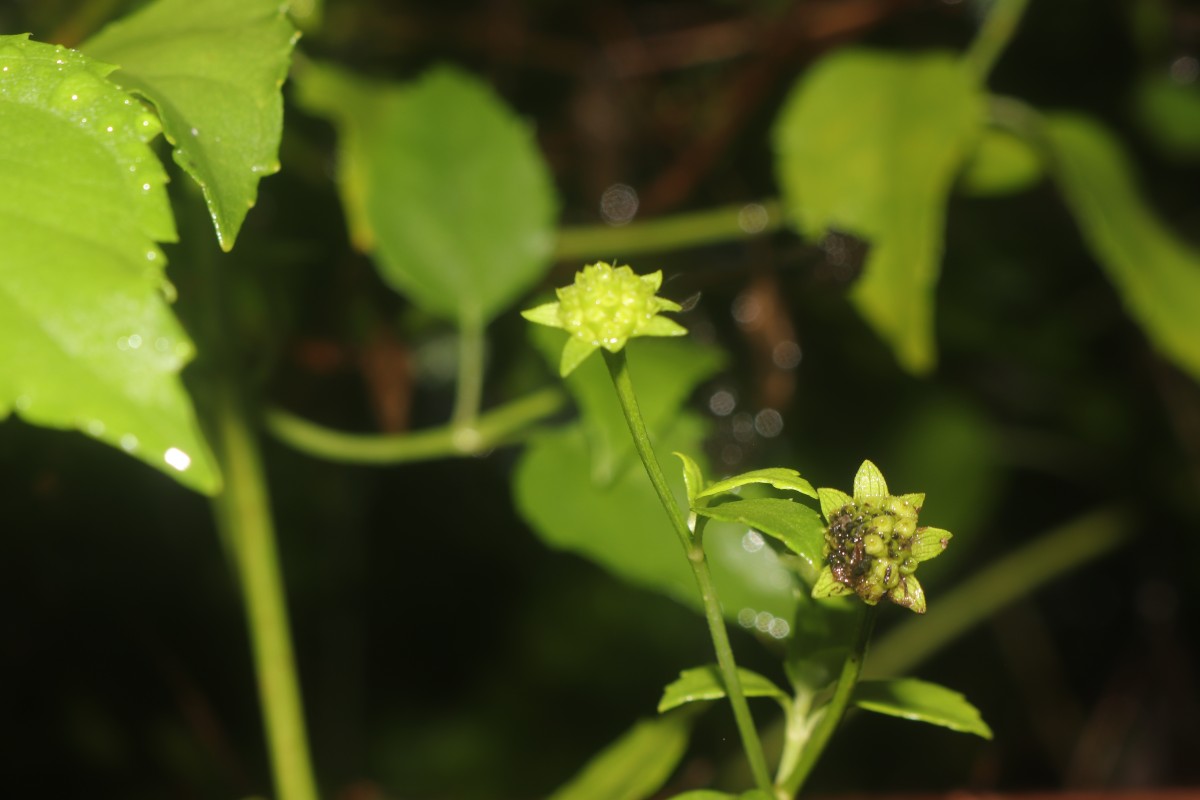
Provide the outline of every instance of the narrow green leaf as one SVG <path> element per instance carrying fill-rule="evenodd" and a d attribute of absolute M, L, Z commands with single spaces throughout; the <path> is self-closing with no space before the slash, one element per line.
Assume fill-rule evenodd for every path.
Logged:
<path fill-rule="evenodd" d="M 855 686 L 852 700 L 858 707 L 881 714 L 924 722 L 961 732 L 974 734 L 986 739 L 992 739 L 992 731 L 982 718 L 979 712 L 962 694 L 937 684 L 910 678 L 892 680 L 862 681 Z"/>
<path fill-rule="evenodd" d="M 655 792 L 666 782 L 685 753 L 696 713 L 685 710 L 651 719 L 640 721 L 598 754 L 571 780 L 552 794 L 550 800 L 644 800 Z"/>
<path fill-rule="evenodd" d="M 940 53 L 914 55 L 844 49 L 821 61 L 797 82 L 773 130 L 777 174 L 792 220 L 802 235 L 819 237 L 832 227 L 870 239 L 871 248 L 863 272 L 850 297 L 875 330 L 889 343 L 903 367 L 921 373 L 934 367 L 933 294 L 940 270 L 945 204 L 953 180 L 979 134 L 984 106 L 977 84 L 955 55 Z"/>
<path fill-rule="evenodd" d="M 702 470 L 698 463 L 690 457 L 683 453 L 675 452 L 674 455 L 681 460 L 683 468 L 683 476 L 689 502 L 689 506 L 694 504 L 700 491 L 704 486 L 704 479 Z"/>
<path fill-rule="evenodd" d="M 806 563 L 810 568 L 817 569 L 822 565 L 825 524 L 815 510 L 789 499 L 769 498 L 756 498 L 735 501 L 713 506 L 694 508 L 695 513 L 713 519 L 736 523 L 752 528 L 779 540 Z"/>
<path fill-rule="evenodd" d="M 889 490 L 883 475 L 874 463 L 868 460 L 864 460 L 857 472 L 854 481 L 854 500 L 861 501 L 870 498 L 881 498 L 889 495 Z"/>
<path fill-rule="evenodd" d="M 272 0 L 157 0 L 126 18 L 110 24 L 82 46 L 83 51 L 120 66 L 111 78 L 123 87 L 148 99 L 158 110 L 166 137 L 173 146 L 174 161 L 201 186 L 223 251 L 231 250 L 248 210 L 255 204 L 259 180 L 279 170 L 278 150 L 282 129 L 282 99 L 280 88 L 288 70 L 296 31 L 285 15 L 287 4 Z"/>
<path fill-rule="evenodd" d="M 1012 194 L 1028 189 L 1037 183 L 1044 175 L 1044 168 L 1037 150 L 1029 143 L 1009 131 L 996 128 L 986 128 L 965 165 L 960 184 L 961 189 L 967 194 L 977 196 L 991 196 Z"/>
<path fill-rule="evenodd" d="M 48 427 L 78 430 L 136 456 L 191 487 L 212 494 L 220 488 L 220 478 L 178 374 L 195 350 L 164 298 L 172 291 L 164 276 L 165 257 L 155 242 L 175 240 L 174 222 L 165 190 L 166 174 L 147 142 L 158 133 L 157 118 L 103 77 L 113 68 L 70 50 L 29 41 L 22 35 L 0 37 L 0 130 L 5 131 L 0 170 L 0 420 L 14 410 L 27 421 Z"/>
<path fill-rule="evenodd" d="M 1062 115 L 1046 119 L 1046 135 L 1053 152 L 1055 175 L 1093 253 L 1118 289 L 1129 313 L 1136 319 L 1159 350 L 1195 377 L 1200 380 L 1200 253 L 1169 230 L 1150 209 L 1136 187 L 1132 167 L 1117 141 L 1098 123 L 1083 117 Z"/>
<path fill-rule="evenodd" d="M 682 671 L 679 678 L 666 687 L 658 705 L 658 711 L 662 713 L 691 702 L 717 700 L 726 697 L 727 693 L 718 665 L 711 664 Z M 749 670 L 739 668 L 738 673 L 744 696 L 749 697 L 769 697 L 786 704 L 790 699 L 786 693 L 767 678 Z"/>
<path fill-rule="evenodd" d="M 767 468 L 743 473 L 717 482 L 700 493 L 699 497 L 709 497 L 729 492 L 748 484 L 768 484 L 777 489 L 785 491 L 794 491 L 816 499 L 818 494 L 809 482 L 801 477 L 798 471 L 785 468 Z"/>
<path fill-rule="evenodd" d="M 550 265 L 558 204 L 551 178 L 528 127 L 483 83 L 459 70 L 447 67 L 431 70 L 414 83 L 404 85 L 370 82 L 327 65 L 310 64 L 297 74 L 298 98 L 305 108 L 331 118 L 339 132 L 339 183 L 353 238 L 358 246 L 374 254 L 384 280 L 430 312 L 468 325 L 487 323 L 532 287 Z"/>

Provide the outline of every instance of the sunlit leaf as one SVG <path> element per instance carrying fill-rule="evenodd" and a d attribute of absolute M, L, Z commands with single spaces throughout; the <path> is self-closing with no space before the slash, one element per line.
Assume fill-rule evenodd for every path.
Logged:
<path fill-rule="evenodd" d="M 531 288 L 548 267 L 554 240 L 557 201 L 552 182 L 529 128 L 482 82 L 449 66 L 433 69 L 413 83 L 402 85 L 367 81 L 326 65 L 309 64 L 297 75 L 300 102 L 311 111 L 330 117 L 338 129 L 338 181 L 355 245 L 374 254 L 384 280 L 427 310 L 470 327 L 485 324 Z"/>
<path fill-rule="evenodd" d="M 937 684 L 915 679 L 902 679 L 875 681 L 862 681 L 855 686 L 851 699 L 858 707 L 881 714 L 919 721 L 991 739 L 993 734 L 977 710 L 962 694 Z"/>
<path fill-rule="evenodd" d="M 980 130 L 983 105 L 977 86 L 955 55 L 936 53 L 915 55 L 844 49 L 820 62 L 797 82 L 775 126 L 776 172 L 793 222 L 802 234 L 816 238 L 833 228 L 869 239 L 870 249 L 863 271 L 850 296 L 865 318 L 891 346 L 902 366 L 921 373 L 934 366 L 933 295 L 940 269 L 946 200 L 954 177 L 973 147 Z"/>
<path fill-rule="evenodd" d="M 727 696 L 725 685 L 718 665 L 711 664 L 682 671 L 679 678 L 665 688 L 657 710 L 661 713 L 688 703 L 721 699 Z M 769 679 L 750 670 L 738 668 L 738 676 L 744 696 L 749 697 L 767 697 L 786 703 L 790 700 L 789 696 Z"/>
<path fill-rule="evenodd" d="M 1118 142 L 1098 123 L 1076 115 L 1048 117 L 1045 128 L 1055 163 L 1055 175 L 1093 253 L 1119 291 L 1127 309 L 1161 352 L 1200 380 L 1200 253 L 1168 229 L 1147 205 L 1136 186 L 1132 169 Z"/>
<path fill-rule="evenodd" d="M 702 469 L 696 461 L 686 454 L 675 452 L 674 455 L 681 460 L 683 469 L 683 476 L 689 504 L 693 504 L 704 485 L 704 479 Z"/>
<path fill-rule="evenodd" d="M 817 495 L 816 491 L 808 481 L 801 477 L 798 471 L 786 468 L 767 468 L 747 472 L 716 482 L 701 493 L 699 497 L 710 497 L 729 492 L 750 484 L 766 484 L 783 491 L 794 491 L 815 499 Z"/>
<path fill-rule="evenodd" d="M 855 475 L 853 496 L 857 502 L 869 498 L 879 498 L 888 496 L 889 492 L 884 476 L 875 464 L 868 460 L 864 460 Z"/>
<path fill-rule="evenodd" d="M 782 542 L 812 568 L 819 568 L 822 562 L 825 524 L 815 510 L 789 499 L 767 498 L 754 498 L 694 509 L 697 514 L 713 519 L 736 523 L 755 529 Z"/>
<path fill-rule="evenodd" d="M 831 519 L 833 515 L 841 509 L 854 503 L 854 498 L 839 490 L 831 488 L 822 487 L 818 489 L 818 496 L 821 507 L 822 514 L 826 520 Z"/>
<path fill-rule="evenodd" d="M 550 800 L 644 800 L 654 794 L 668 779 L 686 751 L 695 715 L 691 710 L 682 710 L 656 718 L 640 721 L 598 754 L 571 780 L 551 795 Z"/>
<path fill-rule="evenodd" d="M 282 100 L 280 88 L 288 70 L 296 30 L 284 15 L 288 4 L 273 0 L 157 0 L 126 18 L 113 22 L 82 46 L 82 51 L 120 66 L 111 78 L 119 85 L 150 100 L 158 110 L 176 162 L 202 187 L 222 250 L 231 250 L 247 212 L 255 203 L 259 180 L 279 170 L 278 150 L 282 129 Z"/>
<path fill-rule="evenodd" d="M 26 421 L 49 427 L 78 430 L 132 454 L 193 488 L 212 493 L 221 483 L 179 375 L 195 349 L 168 306 L 163 254 L 155 241 L 174 241 L 175 233 L 162 166 L 146 142 L 158 133 L 157 118 L 103 77 L 112 69 L 71 50 L 27 41 L 25 36 L 0 36 L 0 130 L 6 131 L 0 157 L 0 412 L 0 420 L 14 410 Z"/>

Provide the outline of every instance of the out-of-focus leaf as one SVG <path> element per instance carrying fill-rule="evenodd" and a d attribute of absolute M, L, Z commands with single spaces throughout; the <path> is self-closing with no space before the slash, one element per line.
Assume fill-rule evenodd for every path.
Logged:
<path fill-rule="evenodd" d="M 631 379 L 637 391 L 638 405 L 651 437 L 674 423 L 682 405 L 700 382 L 712 376 L 724 363 L 723 353 L 716 348 L 702 345 L 691 339 L 642 338 L 632 341 L 625 349 Z M 579 408 L 581 422 L 588 441 L 594 480 L 602 484 L 610 481 L 638 458 L 610 376 L 602 358 L 595 356 L 582 364 L 563 382 Z M 529 333 L 555 372 L 565 333 L 559 330 L 533 325 Z M 687 452 L 700 453 L 699 447 Z"/>
<path fill-rule="evenodd" d="M 82 46 L 82 51 L 120 66 L 111 78 L 124 88 L 145 97 L 156 106 L 175 161 L 201 186 L 223 251 L 231 249 L 247 213 L 255 203 L 259 180 L 279 170 L 278 151 L 282 128 L 282 100 L 280 88 L 287 73 L 296 31 L 285 15 L 287 4 L 274 0 L 158 0 L 126 18 L 110 24 Z"/>
<path fill-rule="evenodd" d="M 801 477 L 798 471 L 786 468 L 767 468 L 743 473 L 717 482 L 700 493 L 698 497 L 711 497 L 730 492 L 749 484 L 766 484 L 780 490 L 797 492 L 816 499 L 818 494 L 809 482 Z"/>
<path fill-rule="evenodd" d="M 425 309 L 465 326 L 480 327 L 531 288 L 548 267 L 554 242 L 557 201 L 551 179 L 528 127 L 481 82 L 455 68 L 434 68 L 413 84 L 401 85 L 370 82 L 327 65 L 310 64 L 297 74 L 298 100 L 309 110 L 329 117 L 339 129 L 339 183 L 353 239 L 358 247 L 374 253 L 384 280 Z"/>
<path fill-rule="evenodd" d="M 955 175 L 973 147 L 980 129 L 983 105 L 976 82 L 955 56 L 941 53 L 911 55 L 844 49 L 820 62 L 797 82 L 773 130 L 776 171 L 792 220 L 801 233 L 814 238 L 833 228 L 867 238 L 872 243 L 863 272 L 850 297 L 867 320 L 890 345 L 902 365 L 913 372 L 926 372 L 934 366 L 933 295 L 940 269 L 945 202 Z"/>
<path fill-rule="evenodd" d="M 0 163 L 0 405 L 0 420 L 14 410 L 28 422 L 55 428 L 76 429 L 130 453 L 193 488 L 210 493 L 219 490 L 220 478 L 178 374 L 195 349 L 166 303 L 165 257 L 155 242 L 175 240 L 174 222 L 165 190 L 166 174 L 147 142 L 158 133 L 158 119 L 104 78 L 113 68 L 65 48 L 30 42 L 23 35 L 0 37 L 0 127 L 5 133 Z"/>
<path fill-rule="evenodd" d="M 1033 186 L 1043 177 L 1044 169 L 1036 149 L 1018 136 L 1006 130 L 997 128 L 986 128 L 966 163 L 960 182 L 961 189 L 967 194 L 977 196 L 991 196 L 1017 193 Z"/>
<path fill-rule="evenodd" d="M 811 567 L 817 569 L 821 565 L 825 526 L 819 514 L 813 509 L 789 499 L 769 498 L 754 498 L 694 509 L 695 513 L 713 519 L 736 523 L 752 528 L 779 540 Z"/>
<path fill-rule="evenodd" d="M 1117 288 L 1129 313 L 1136 319 L 1159 350 L 1194 376 L 1200 380 L 1200 254 L 1167 229 L 1149 208 L 1137 190 L 1132 169 L 1118 142 L 1097 122 L 1075 115 L 1050 116 L 1044 125 L 1053 156 L 1055 175 L 1093 253 Z"/>
<path fill-rule="evenodd" d="M 695 608 L 702 608 L 695 582 L 684 552 L 639 462 L 632 463 L 607 484 L 596 484 L 590 472 L 588 443 L 579 425 L 572 425 L 534 439 L 519 461 L 513 485 L 517 506 L 531 527 L 548 545 L 583 555 L 635 585 L 663 592 Z M 705 548 L 726 616 L 756 624 L 764 620 L 764 629 L 786 635 L 786 628 L 769 628 L 772 620 L 790 621 L 795 605 L 795 580 L 770 547 L 746 548 L 742 542 L 746 527 L 714 524 L 705 528 Z M 694 415 L 684 413 L 655 443 L 661 462 L 669 463 L 672 451 L 699 452 L 706 426 Z M 686 502 L 682 480 L 668 472 L 678 503 Z"/>
<path fill-rule="evenodd" d="M 727 693 L 720 669 L 715 663 L 682 671 L 679 678 L 666 687 L 658 706 L 658 711 L 662 713 L 688 703 L 721 699 L 725 697 Z M 744 696 L 749 697 L 771 697 L 786 704 L 789 700 L 789 696 L 769 679 L 757 673 L 739 667 L 738 674 Z"/>
<path fill-rule="evenodd" d="M 1159 76 L 1147 76 L 1141 80 L 1137 86 L 1135 98 L 1136 110 L 1145 131 L 1168 155 L 1183 160 L 1194 160 L 1200 157 L 1200 90 L 1194 85 L 1181 85 Z"/>
<path fill-rule="evenodd" d="M 992 739 L 992 732 L 982 718 L 979 712 L 962 694 L 937 684 L 916 679 L 907 678 L 881 681 L 862 681 L 855 686 L 851 701 L 860 708 L 882 714 L 929 723 L 961 732 L 974 734 L 986 739 Z"/>
<path fill-rule="evenodd" d="M 696 714 L 695 710 L 684 709 L 652 719 L 642 720 L 594 757 L 577 775 L 553 794 L 549 800 L 644 800 L 655 793 L 669 778 L 686 750 Z"/>
<path fill-rule="evenodd" d="M 729 793 L 712 790 L 693 790 L 672 796 L 671 800 L 772 800 L 771 795 L 759 790 L 752 790 L 736 795 Z"/>

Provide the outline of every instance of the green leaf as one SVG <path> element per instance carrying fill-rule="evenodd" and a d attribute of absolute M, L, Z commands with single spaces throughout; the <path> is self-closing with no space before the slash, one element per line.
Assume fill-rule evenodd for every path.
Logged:
<path fill-rule="evenodd" d="M 536 437 L 524 451 L 517 466 L 514 481 L 515 505 L 534 531 L 548 545 L 584 556 L 634 585 L 665 593 L 698 610 L 702 607 L 686 556 L 640 463 L 632 462 L 606 484 L 593 481 L 587 440 L 580 425 L 571 425 Z M 778 619 L 790 625 L 795 606 L 795 579 L 770 547 L 743 547 L 744 526 L 710 524 L 705 531 L 706 552 L 726 616 L 753 625 Z M 672 451 L 699 452 L 708 427 L 694 414 L 678 414 L 674 426 L 656 436 L 658 457 L 665 461 Z M 683 480 L 671 481 L 678 502 L 685 502 Z M 768 630 L 778 633 L 787 628 L 763 624 Z"/>
<path fill-rule="evenodd" d="M 549 266 L 554 241 L 557 200 L 551 179 L 529 128 L 482 82 L 454 68 L 436 68 L 409 85 L 372 83 L 326 65 L 311 64 L 297 74 L 298 100 L 309 110 L 330 117 L 339 131 L 339 182 L 355 245 L 374 254 L 384 280 L 430 312 L 472 327 L 485 324 L 531 288 Z"/>
<path fill-rule="evenodd" d="M 658 711 L 661 713 L 688 703 L 721 699 L 727 696 L 725 685 L 718 665 L 711 664 L 682 671 L 679 678 L 666 687 L 658 705 Z M 738 674 L 744 696 L 749 697 L 771 697 L 786 705 L 790 699 L 786 693 L 767 678 L 749 670 L 738 668 Z"/>
<path fill-rule="evenodd" d="M 643 800 L 652 795 L 666 782 L 685 753 L 696 711 L 684 711 L 640 721 L 598 754 L 573 778 L 553 794 L 549 800 Z"/>
<path fill-rule="evenodd" d="M 827 488 L 823 487 L 818 489 L 818 498 L 820 502 L 823 517 L 827 520 L 831 519 L 832 515 L 848 505 L 854 504 L 854 498 L 837 489 Z"/>
<path fill-rule="evenodd" d="M 855 500 L 860 502 L 870 498 L 882 498 L 889 496 L 889 491 L 883 475 L 876 465 L 868 460 L 864 460 L 855 475 L 853 496 Z"/>
<path fill-rule="evenodd" d="M 852 700 L 858 707 L 881 714 L 919 721 L 991 739 L 992 732 L 975 707 L 967 701 L 963 695 L 940 685 L 916 679 L 907 678 L 894 680 L 862 681 L 855 686 Z"/>
<path fill-rule="evenodd" d="M 175 162 L 201 186 L 223 251 L 231 250 L 247 212 L 255 203 L 259 180 L 279 170 L 278 151 L 282 128 L 282 100 L 280 88 L 287 73 L 296 31 L 285 15 L 286 5 L 275 0 L 158 0 L 126 18 L 110 24 L 82 46 L 83 51 L 121 67 L 111 78 L 124 88 L 145 97 L 157 107 Z"/>
<path fill-rule="evenodd" d="M 700 491 L 704 485 L 704 479 L 702 470 L 698 463 L 686 454 L 675 451 L 674 455 L 682 461 L 684 482 L 689 502 L 689 506 L 694 504 Z"/>
<path fill-rule="evenodd" d="M 773 800 L 770 795 L 759 790 L 751 790 L 737 795 L 713 790 L 694 790 L 671 796 L 670 800 Z"/>
<path fill-rule="evenodd" d="M 785 468 L 768 468 L 743 473 L 717 482 L 700 493 L 698 497 L 709 497 L 729 492 L 749 484 L 768 484 L 777 489 L 785 491 L 794 491 L 816 499 L 818 494 L 809 482 L 801 477 L 798 471 Z"/>
<path fill-rule="evenodd" d="M 713 506 L 694 508 L 695 513 L 713 519 L 735 523 L 755 529 L 780 541 L 803 560 L 814 571 L 822 565 L 825 524 L 815 510 L 789 499 L 769 498 L 755 498 L 735 501 Z"/>
<path fill-rule="evenodd" d="M 1006 195 L 1020 192 L 1032 187 L 1043 177 L 1044 169 L 1038 152 L 1032 145 L 1010 131 L 996 128 L 986 128 L 966 164 L 961 179 L 960 187 L 967 195 L 982 196 Z"/>
<path fill-rule="evenodd" d="M 981 125 L 984 103 L 974 80 L 955 55 L 940 53 L 913 55 L 845 49 L 823 60 L 798 81 L 773 129 L 776 171 L 792 220 L 802 234 L 816 238 L 832 228 L 865 237 L 872 243 L 863 272 L 850 297 L 871 325 L 891 346 L 902 366 L 913 372 L 926 372 L 934 366 L 933 293 L 939 276 L 946 200 L 955 175 L 973 147 Z"/>
<path fill-rule="evenodd" d="M 1195 377 L 1200 380 L 1200 253 L 1180 239 L 1156 217 L 1137 190 L 1132 168 L 1117 141 L 1098 123 L 1083 117 L 1062 115 L 1046 119 L 1046 135 L 1053 154 L 1055 175 L 1093 253 L 1118 289 L 1126 307 L 1159 350 Z"/>
<path fill-rule="evenodd" d="M 0 171 L 0 420 L 14 410 L 26 421 L 51 428 L 76 429 L 130 453 L 197 490 L 215 494 L 221 482 L 178 374 L 195 350 L 164 299 L 173 291 L 164 276 L 165 256 L 154 242 L 175 240 L 174 222 L 165 190 L 166 174 L 147 142 L 158 132 L 156 117 L 104 78 L 112 68 L 68 49 L 31 42 L 23 35 L 0 37 L 0 130 L 5 131 Z"/>
<path fill-rule="evenodd" d="M 1145 130 L 1164 152 L 1177 159 L 1191 161 L 1200 158 L 1200 93 L 1195 84 L 1181 85 L 1170 79 L 1156 75 L 1144 77 L 1137 86 L 1135 98 L 1137 111 Z"/>

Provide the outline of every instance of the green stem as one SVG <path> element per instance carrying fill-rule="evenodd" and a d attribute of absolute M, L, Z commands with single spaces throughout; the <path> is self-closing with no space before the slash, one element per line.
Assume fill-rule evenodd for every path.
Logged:
<path fill-rule="evenodd" d="M 995 63 L 1015 33 L 1029 0 L 994 0 L 992 7 L 983 21 L 975 38 L 963 57 L 964 62 L 982 84 L 986 81 Z"/>
<path fill-rule="evenodd" d="M 318 796 L 312 769 L 291 640 L 268 494 L 257 440 L 247 421 L 240 397 L 233 386 L 225 382 L 214 391 L 212 419 L 221 456 L 226 489 L 212 501 L 222 536 L 231 551 L 241 585 L 253 651 L 260 699 L 279 800 L 315 800 Z"/>
<path fill-rule="evenodd" d="M 1002 608 L 1064 573 L 1113 550 L 1129 538 L 1129 521 L 1125 514 L 1113 509 L 1104 509 L 1089 513 L 1045 534 L 1014 552 L 996 560 L 989 566 L 937 599 L 923 617 L 910 619 L 895 627 L 873 647 L 871 674 L 881 676 L 903 674 L 967 630 L 985 620 Z"/>
<path fill-rule="evenodd" d="M 719 666 L 745 752 L 758 789 L 773 796 L 773 788 L 762 746 L 748 705 L 742 689 L 716 590 L 703 549 L 698 542 L 693 541 L 680 508 L 668 486 L 653 448 L 640 411 L 628 369 L 624 349 L 614 353 L 602 350 L 636 448 L 652 484 L 685 551 L 700 592 L 711 637 Z"/>
<path fill-rule="evenodd" d="M 876 617 L 877 606 L 864 606 L 859 613 L 859 621 L 854 639 L 834 688 L 832 697 L 821 711 L 821 715 L 807 740 L 792 772 L 784 777 L 780 783 L 787 797 L 794 797 L 803 785 L 845 713 L 852 693 L 861 673 L 867 646 Z"/>
<path fill-rule="evenodd" d="M 558 389 L 544 389 L 479 416 L 476 420 L 473 429 L 477 435 L 469 442 L 464 442 L 459 430 L 452 424 L 399 435 L 351 434 L 323 427 L 280 409 L 268 410 L 266 418 L 266 427 L 277 438 L 300 451 L 336 462 L 362 464 L 395 464 L 483 452 L 517 438 L 534 424 L 557 412 L 563 405 L 565 397 Z"/>
<path fill-rule="evenodd" d="M 627 257 L 639 254 L 679 249 L 773 232 L 783 227 L 784 221 L 779 200 L 767 199 L 756 203 L 742 203 L 675 215 L 619 227 L 602 225 L 560 228 L 555 255 L 558 260 L 593 259 L 599 257 Z"/>
<path fill-rule="evenodd" d="M 481 404 L 483 382 L 485 342 L 484 335 L 484 324 L 475 322 L 462 322 L 459 327 L 459 353 L 455 403 L 451 419 L 453 428 L 457 431 L 464 444 L 470 444 L 472 439 L 477 438 L 475 428 Z"/>

